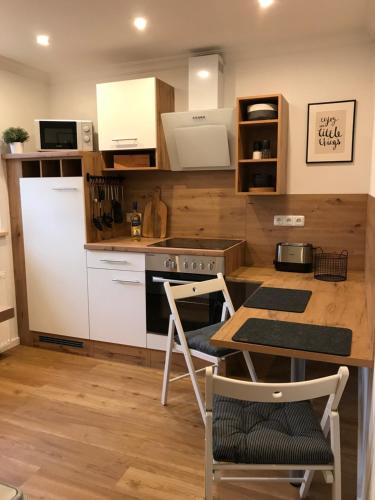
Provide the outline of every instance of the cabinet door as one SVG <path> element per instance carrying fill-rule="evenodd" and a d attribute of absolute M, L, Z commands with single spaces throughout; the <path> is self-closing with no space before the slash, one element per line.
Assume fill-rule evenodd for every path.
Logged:
<path fill-rule="evenodd" d="M 145 291 L 145 272 L 120 271 L 104 269 L 95 269 L 89 268 L 88 273 L 89 305 L 90 329 L 90 339 L 132 346 L 146 347 L 146 314 Z"/>
<path fill-rule="evenodd" d="M 30 329 L 35 331 L 84 338 L 89 338 L 87 278 L 84 244 L 85 240 L 85 223 L 83 185 L 83 178 L 72 178 L 26 178 L 20 179 L 22 213 L 25 254 L 27 288 Z"/>
<path fill-rule="evenodd" d="M 140 149 L 156 148 L 156 78 L 147 78 L 143 79 L 97 84 L 97 109 L 99 144 L 99 150 Z"/>

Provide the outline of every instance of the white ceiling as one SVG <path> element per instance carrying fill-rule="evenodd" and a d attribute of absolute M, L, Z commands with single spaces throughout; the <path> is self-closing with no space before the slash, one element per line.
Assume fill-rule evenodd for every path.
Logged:
<path fill-rule="evenodd" d="M 245 50 L 254 55 L 265 47 L 279 47 L 284 44 L 299 46 L 303 41 L 357 35 L 373 36 L 375 23 L 373 5 L 375 0 L 276 0 L 274 5 L 265 10 L 259 8 L 257 0 L 19 0 L 15 2 L 0 0 L 1 23 L 0 38 L 0 55 L 54 75 L 101 65 L 119 64 L 150 59 L 177 56 L 191 52 L 218 49 L 229 51 L 238 49 Z M 148 18 L 149 26 L 145 32 L 137 32 L 132 25 L 132 18 L 140 14 Z M 42 33 L 51 36 L 51 45 L 47 48 L 38 46 L 35 42 L 35 35 Z"/>

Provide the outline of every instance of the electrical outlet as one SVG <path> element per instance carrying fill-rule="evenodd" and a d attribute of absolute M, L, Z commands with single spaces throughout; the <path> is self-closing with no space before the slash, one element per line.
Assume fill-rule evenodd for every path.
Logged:
<path fill-rule="evenodd" d="M 294 220 L 292 215 L 286 215 L 285 218 L 285 224 L 283 225 L 288 226 L 293 226 L 294 224 Z"/>
<path fill-rule="evenodd" d="M 274 226 L 284 226 L 285 224 L 285 217 L 280 215 L 275 215 L 274 218 Z"/>
<path fill-rule="evenodd" d="M 297 227 L 303 227 L 305 224 L 305 216 L 301 215 L 299 216 L 293 216 L 293 225 Z"/>
<path fill-rule="evenodd" d="M 0 271 L 0 279 L 5 279 L 6 277 L 6 272 L 4 271 Z"/>

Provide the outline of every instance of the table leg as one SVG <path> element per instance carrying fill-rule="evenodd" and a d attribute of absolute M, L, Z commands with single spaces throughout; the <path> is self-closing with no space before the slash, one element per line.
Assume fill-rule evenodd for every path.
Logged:
<path fill-rule="evenodd" d="M 357 500 L 367 500 L 368 496 L 369 481 L 371 460 L 369 455 L 372 452 L 369 441 L 369 434 L 371 411 L 373 369 L 362 367 L 358 367 L 358 442 L 357 475 Z"/>
<path fill-rule="evenodd" d="M 306 366 L 306 361 L 303 359 L 295 358 L 291 358 L 291 382 L 296 382 L 303 381 L 305 380 Z"/>

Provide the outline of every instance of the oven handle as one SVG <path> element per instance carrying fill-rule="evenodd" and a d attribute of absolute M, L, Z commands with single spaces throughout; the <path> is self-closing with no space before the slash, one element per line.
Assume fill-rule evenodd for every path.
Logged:
<path fill-rule="evenodd" d="M 152 278 L 152 282 L 155 283 L 164 283 L 168 282 L 172 284 L 190 284 L 195 282 L 193 281 L 182 280 L 174 279 L 168 279 L 160 277 L 154 276 Z"/>

